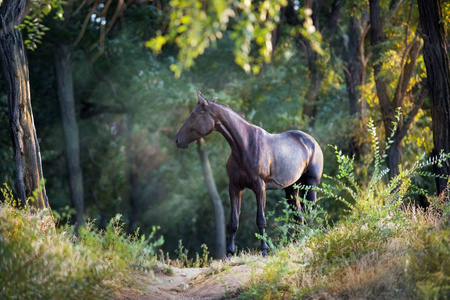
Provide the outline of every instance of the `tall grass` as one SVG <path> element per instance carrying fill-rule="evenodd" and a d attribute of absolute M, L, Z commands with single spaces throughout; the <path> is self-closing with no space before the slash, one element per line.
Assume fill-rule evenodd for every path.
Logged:
<path fill-rule="evenodd" d="M 79 235 L 75 237 L 73 227 L 67 226 L 60 230 L 55 229 L 53 218 L 48 211 L 31 212 L 27 207 L 18 209 L 10 191 L 6 186 L 1 189 L 3 199 L 0 204 L 0 299 L 107 299 L 111 297 L 115 290 L 131 280 L 133 270 L 149 270 L 154 262 L 155 252 L 156 247 L 162 244 L 162 238 L 154 240 L 154 231 L 148 239 L 137 232 L 133 235 L 127 235 L 123 229 L 123 223 L 119 215 L 112 219 L 104 230 L 98 230 L 90 223 L 85 227 L 80 229 Z"/>

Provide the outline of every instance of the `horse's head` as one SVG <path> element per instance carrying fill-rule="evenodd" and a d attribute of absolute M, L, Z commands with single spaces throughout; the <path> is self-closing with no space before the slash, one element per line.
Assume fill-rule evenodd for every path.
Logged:
<path fill-rule="evenodd" d="M 187 119 L 184 124 L 178 132 L 176 136 L 176 143 L 179 148 L 188 148 L 188 144 L 194 141 L 211 133 L 214 129 L 215 125 L 215 121 L 211 113 L 210 108 L 210 101 L 203 97 L 203 95 L 198 91 L 198 102 L 196 106 Z"/>

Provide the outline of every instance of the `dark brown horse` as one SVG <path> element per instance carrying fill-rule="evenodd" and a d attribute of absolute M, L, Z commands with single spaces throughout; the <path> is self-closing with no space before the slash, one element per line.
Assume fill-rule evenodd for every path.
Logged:
<path fill-rule="evenodd" d="M 229 179 L 229 191 L 231 206 L 230 239 L 226 254 L 230 256 L 235 253 L 235 243 L 236 233 L 238 228 L 242 193 L 245 188 L 251 189 L 255 193 L 257 202 L 257 216 L 256 220 L 261 236 L 264 236 L 266 224 L 264 212 L 266 201 L 266 189 L 285 189 L 287 201 L 295 209 L 302 210 L 301 206 L 298 200 L 299 189 L 295 189 L 294 185 L 318 186 L 322 175 L 323 161 L 323 155 L 320 147 L 316 141 L 309 135 L 300 131 L 288 131 L 277 134 L 271 134 L 259 127 L 251 124 L 233 110 L 226 106 L 206 99 L 198 91 L 198 103 L 179 131 L 176 136 L 176 143 L 179 148 L 187 148 L 188 144 L 215 131 L 220 132 L 228 142 L 232 150 L 227 163 L 227 171 Z M 316 191 L 312 190 L 303 190 L 300 196 L 312 201 L 316 200 Z M 263 256 L 267 255 L 268 246 L 265 241 L 261 239 L 261 248 Z"/>

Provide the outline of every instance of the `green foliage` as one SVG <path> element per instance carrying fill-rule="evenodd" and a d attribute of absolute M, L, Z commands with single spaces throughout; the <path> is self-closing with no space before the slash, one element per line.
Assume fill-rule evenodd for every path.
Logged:
<path fill-rule="evenodd" d="M 351 209 L 362 212 L 366 210 L 370 210 L 376 207 L 386 205 L 391 205 L 399 206 L 408 194 L 414 193 L 426 195 L 426 191 L 412 184 L 411 179 L 417 175 L 427 175 L 433 177 L 439 177 L 436 174 L 420 171 L 428 166 L 441 164 L 449 158 L 450 154 L 441 153 L 439 156 L 433 157 L 423 161 L 418 160 L 413 163 L 412 167 L 406 169 L 400 168 L 400 173 L 387 182 L 383 178 L 388 174 L 389 169 L 383 166 L 384 161 L 387 156 L 387 152 L 393 142 L 393 136 L 397 128 L 397 124 L 401 113 L 397 113 L 397 121 L 393 125 L 392 135 L 385 144 L 383 148 L 385 152 L 380 148 L 375 126 L 371 120 L 369 123 L 369 131 L 372 137 L 372 147 L 373 167 L 370 179 L 366 186 L 363 186 L 358 182 L 354 173 L 354 158 L 344 154 L 334 146 L 335 153 L 339 167 L 338 173 L 334 178 L 324 174 L 324 177 L 332 181 L 334 184 L 323 183 L 321 187 L 315 189 L 323 193 L 328 197 L 332 197 L 344 203 Z M 351 197 L 348 200 L 338 191 L 344 191 Z"/>
<path fill-rule="evenodd" d="M 19 26 L 21 30 L 27 32 L 27 37 L 24 41 L 25 46 L 30 50 L 35 50 L 38 44 L 40 44 L 45 33 L 49 28 L 43 25 L 43 21 L 44 17 L 49 15 L 53 10 L 55 14 L 54 18 L 62 20 L 64 19 L 63 14 L 63 5 L 67 2 L 64 0 L 36 0 L 31 2 L 32 4 L 30 9 L 30 13 L 26 15 L 24 20 Z"/>
<path fill-rule="evenodd" d="M 178 62 L 170 66 L 176 77 L 179 77 L 182 71 L 191 67 L 198 56 L 203 54 L 205 49 L 222 37 L 229 26 L 233 28 L 231 37 L 234 41 L 234 48 L 235 62 L 248 73 L 258 74 L 264 64 L 270 62 L 273 51 L 272 40 L 272 35 L 277 25 L 280 21 L 280 9 L 287 4 L 285 0 L 252 2 L 247 0 L 220 0 L 201 2 L 171 0 L 170 5 L 171 9 L 168 33 L 159 32 L 157 36 L 153 38 L 145 44 L 158 54 L 167 42 L 174 43 L 179 47 Z M 308 25 L 306 31 L 308 36 L 314 32 L 309 28 L 314 28 L 308 14 L 305 14 Z M 252 50 L 256 45 L 257 55 L 253 54 Z"/>
<path fill-rule="evenodd" d="M 94 228 L 91 223 L 81 229 L 78 238 L 73 235 L 74 228 L 67 226 L 62 230 L 57 232 L 54 227 L 53 218 L 46 212 L 32 213 L 28 210 L 18 209 L 12 206 L 15 202 L 9 189 L 5 187 L 2 191 L 4 199 L 0 203 L 0 254 L 2 258 L 0 262 L 0 298 L 11 299 L 109 299 L 115 289 L 130 281 L 130 274 L 133 269 L 148 271 L 154 263 L 155 249 L 162 244 L 163 238 L 153 240 L 155 231 L 147 238 L 143 236 L 139 237 L 138 231 L 132 235 L 124 234 L 123 225 L 119 215 L 112 219 L 105 230 L 99 230 Z"/>

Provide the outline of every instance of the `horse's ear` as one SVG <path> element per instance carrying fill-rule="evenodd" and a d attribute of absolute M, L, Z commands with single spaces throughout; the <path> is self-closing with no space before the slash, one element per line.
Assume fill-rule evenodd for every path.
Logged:
<path fill-rule="evenodd" d="M 198 104 L 202 105 L 204 107 L 208 106 L 208 102 L 209 102 L 201 93 L 199 90 L 197 94 L 198 98 Z"/>

